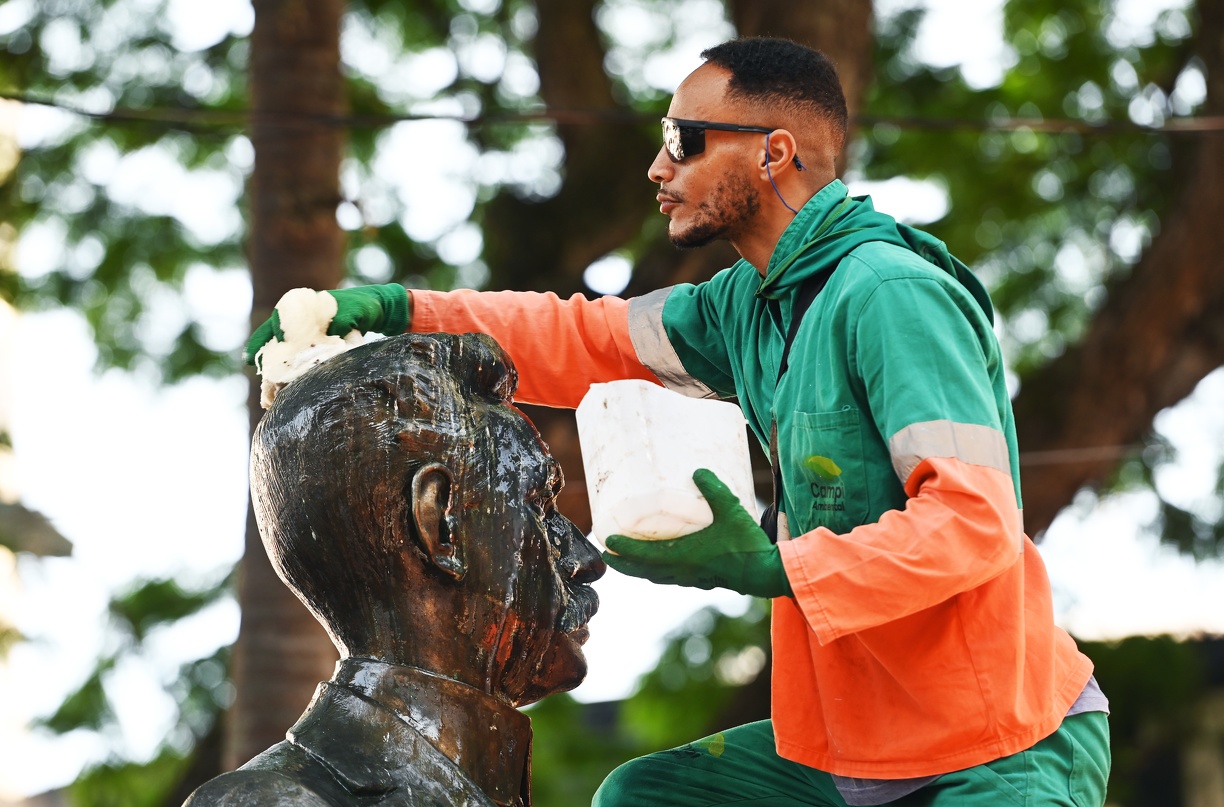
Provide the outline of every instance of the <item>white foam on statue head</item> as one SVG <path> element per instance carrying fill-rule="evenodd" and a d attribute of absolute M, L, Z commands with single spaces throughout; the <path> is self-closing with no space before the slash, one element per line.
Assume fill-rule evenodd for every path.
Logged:
<path fill-rule="evenodd" d="M 337 312 L 337 301 L 330 293 L 304 288 L 296 288 L 285 293 L 276 306 L 284 339 L 280 340 L 275 336 L 256 353 L 256 366 L 261 377 L 261 406 L 265 409 L 270 407 L 277 393 L 282 387 L 324 361 L 364 342 L 359 331 L 353 330 L 342 338 L 326 333 Z"/>

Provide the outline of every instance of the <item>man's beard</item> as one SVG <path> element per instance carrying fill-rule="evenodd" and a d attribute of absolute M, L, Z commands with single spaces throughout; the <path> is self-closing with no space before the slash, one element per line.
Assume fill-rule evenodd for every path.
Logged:
<path fill-rule="evenodd" d="M 759 194 L 743 176 L 732 176 L 716 187 L 712 200 L 701 203 L 697 209 L 695 219 L 686 231 L 673 233 L 669 231 L 669 238 L 673 245 L 681 249 L 701 247 L 709 244 L 716 240 L 731 240 L 739 227 L 752 220 L 760 210 Z"/>

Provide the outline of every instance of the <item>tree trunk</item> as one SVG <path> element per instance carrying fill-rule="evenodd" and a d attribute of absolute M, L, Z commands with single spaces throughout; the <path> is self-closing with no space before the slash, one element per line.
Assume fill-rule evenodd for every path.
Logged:
<path fill-rule="evenodd" d="M 485 257 L 500 288 L 546 290 L 565 296 L 584 290 L 583 272 L 592 262 L 636 238 L 650 209 L 646 169 L 658 146 L 657 138 L 648 135 L 646 127 L 625 126 L 625 108 L 613 96 L 611 83 L 604 67 L 605 51 L 594 17 L 595 0 L 538 0 L 539 27 L 534 46 L 540 82 L 540 94 L 548 109 L 574 111 L 607 122 L 603 125 L 558 122 L 557 133 L 565 148 L 565 181 L 558 195 L 543 201 L 524 199 L 503 192 L 487 209 L 484 223 Z M 564 469 L 566 480 L 557 507 L 585 531 L 590 529 L 590 513 L 573 411 L 537 407 L 523 407 Z"/>
<path fill-rule="evenodd" d="M 612 84 L 604 68 L 605 51 L 594 18 L 595 0 L 537 0 L 539 27 L 534 43 L 541 95 L 547 107 L 580 116 L 580 121 L 559 120 L 555 129 L 565 149 L 564 182 L 559 193 L 547 199 L 526 199 L 504 192 L 491 202 L 484 217 L 485 257 L 501 288 L 553 291 L 563 295 L 582 289 L 582 272 L 594 261 L 637 237 L 648 208 L 647 167 L 658 147 L 657 127 L 627 126 L 633 115 L 614 97 Z"/>
<path fill-rule="evenodd" d="M 252 326 L 266 319 L 283 293 L 294 287 L 337 288 L 342 278 L 344 238 L 334 215 L 340 199 L 339 173 L 345 139 L 343 128 L 330 122 L 348 111 L 340 68 L 339 35 L 344 0 L 255 0 L 255 24 L 251 40 L 250 83 L 252 118 L 250 130 L 256 158 L 248 194 L 251 226 L 248 245 L 253 291 Z M 238 593 L 243 619 L 232 659 L 236 698 L 228 713 L 224 759 L 225 767 L 232 769 L 281 739 L 305 707 L 317 682 L 330 676 L 337 653 L 317 621 L 276 576 L 266 557 L 252 515 L 248 514 L 245 551 L 240 570 Z M 249 401 L 252 429 L 261 416 L 257 378 L 253 377 Z"/>
<path fill-rule="evenodd" d="M 1021 451 L 1026 530 L 1039 536 L 1080 488 L 1101 483 L 1114 471 L 1126 448 L 1147 435 L 1158 412 L 1187 396 L 1204 376 L 1224 364 L 1224 261 L 1218 246 L 1219 225 L 1224 218 L 1224 138 L 1211 134 L 1195 137 L 1174 152 L 1184 159 L 1177 172 L 1179 191 L 1152 244 L 1127 278 L 1114 286 L 1083 340 L 1025 380 L 1014 404 Z M 1224 0 L 1200 0 L 1196 51 L 1208 83 L 1203 116 L 1224 115 Z"/>

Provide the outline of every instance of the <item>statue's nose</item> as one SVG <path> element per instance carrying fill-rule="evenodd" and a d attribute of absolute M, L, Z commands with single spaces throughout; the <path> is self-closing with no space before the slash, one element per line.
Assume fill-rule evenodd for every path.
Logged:
<path fill-rule="evenodd" d="M 556 518 L 558 525 L 565 531 L 561 543 L 563 550 L 562 569 L 573 582 L 580 584 L 587 584 L 599 579 L 606 573 L 607 567 L 597 549 L 571 521 L 558 514 Z"/>

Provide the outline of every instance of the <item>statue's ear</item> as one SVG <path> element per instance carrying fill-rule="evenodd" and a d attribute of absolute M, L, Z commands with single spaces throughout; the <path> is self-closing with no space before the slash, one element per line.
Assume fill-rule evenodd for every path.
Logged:
<path fill-rule="evenodd" d="M 441 572 L 455 580 L 461 580 L 466 571 L 461 544 L 456 533 L 456 521 L 453 511 L 454 480 L 451 472 L 444 464 L 432 463 L 422 467 L 413 475 L 411 488 L 412 502 L 412 512 L 417 534 L 428 561 Z"/>

